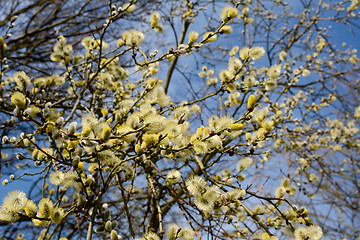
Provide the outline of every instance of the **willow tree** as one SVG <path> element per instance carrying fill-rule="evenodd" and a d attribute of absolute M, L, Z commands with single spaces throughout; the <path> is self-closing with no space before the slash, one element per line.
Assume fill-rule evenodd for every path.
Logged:
<path fill-rule="evenodd" d="M 333 32 L 345 29 L 356 35 L 359 1 L 301 1 L 297 2 L 245 0 L 240 2 L 200 1 L 181 1 L 162 3 L 161 8 L 156 3 L 112 1 L 107 5 L 107 14 L 98 18 L 96 31 L 82 32 L 82 26 L 92 26 L 91 18 L 84 14 L 66 20 L 67 31 L 78 29 L 79 35 L 68 36 L 54 30 L 55 42 L 39 37 L 39 45 L 52 46 L 50 52 L 38 62 L 33 52 L 13 43 L 18 39 L 26 39 L 28 31 L 12 31 L 18 22 L 27 23 L 36 32 L 45 32 L 42 22 L 34 23 L 33 18 L 17 18 L 12 10 L 2 22 L 11 24 L 5 36 L 0 38 L 1 70 L 1 102 L 2 126 L 1 159 L 5 164 L 3 184 L 14 188 L 4 198 L 0 210 L 2 238 L 7 239 L 157 239 L 286 239 L 357 238 L 359 234 L 359 159 L 360 143 L 358 131 L 360 114 L 359 99 L 359 66 L 355 48 L 333 37 Z M 31 189 L 27 190 L 16 184 L 24 179 L 31 183 Z M 24 61 L 9 64 L 10 56 L 23 56 Z M 131 20 L 140 18 L 155 6 L 159 9 L 148 14 L 142 22 Z M 90 2 L 73 11 L 82 12 Z M 41 15 L 43 9 L 39 8 L 34 16 Z"/>

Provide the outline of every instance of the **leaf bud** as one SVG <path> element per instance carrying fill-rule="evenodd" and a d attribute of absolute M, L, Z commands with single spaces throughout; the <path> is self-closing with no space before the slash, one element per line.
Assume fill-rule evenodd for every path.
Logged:
<path fill-rule="evenodd" d="M 251 133 L 247 132 L 246 135 L 246 141 L 249 141 L 247 142 L 251 141 Z"/>
<path fill-rule="evenodd" d="M 75 155 L 77 156 L 81 156 L 83 152 L 83 149 L 81 148 L 77 148 L 75 151 Z"/>
<path fill-rule="evenodd" d="M 94 181 L 95 180 L 91 177 L 87 178 L 85 182 L 85 186 L 90 186 Z"/>
<path fill-rule="evenodd" d="M 135 151 L 137 154 L 141 154 L 142 152 L 141 146 L 138 144 L 136 144 L 135 147 Z"/>
<path fill-rule="evenodd" d="M 0 55 L 1 53 L 1 52 L 5 52 L 7 49 L 7 44 L 5 42 L 3 37 L 0 37 Z"/>
<path fill-rule="evenodd" d="M 29 116 L 31 113 L 32 109 L 30 108 L 29 108 L 25 109 L 26 110 L 22 113 L 26 116 Z"/>
<path fill-rule="evenodd" d="M 61 126 L 64 124 L 64 118 L 63 117 L 59 117 L 56 121 L 56 125 Z"/>
<path fill-rule="evenodd" d="M 236 123 L 232 124 L 229 126 L 232 131 L 238 131 L 244 129 L 244 125 L 240 123 Z"/>
<path fill-rule="evenodd" d="M 3 144 L 5 144 L 9 142 L 9 140 L 7 136 L 3 136 L 2 141 Z"/>
<path fill-rule="evenodd" d="M 203 38 L 203 41 L 206 42 L 212 42 L 216 41 L 217 37 L 217 35 L 213 32 L 209 32 L 205 33 L 205 34 Z"/>
<path fill-rule="evenodd" d="M 103 219 L 106 220 L 108 220 L 110 216 L 111 212 L 110 209 L 106 209 L 103 215 Z"/>
<path fill-rule="evenodd" d="M 78 203 L 77 201 L 78 206 L 82 206 L 83 205 L 87 202 L 85 197 L 86 196 L 82 195 L 78 198 Z"/>
<path fill-rule="evenodd" d="M 189 45 L 193 43 L 198 39 L 199 35 L 196 31 L 191 31 L 189 34 L 189 43 L 188 43 Z"/>
<path fill-rule="evenodd" d="M 121 124 L 122 120 L 122 117 L 120 113 L 116 113 L 115 116 L 115 121 L 119 124 Z"/>
<path fill-rule="evenodd" d="M 47 102 L 45 105 L 46 110 L 47 109 L 51 107 L 52 103 L 51 102 Z"/>
<path fill-rule="evenodd" d="M 135 4 L 133 4 L 129 2 L 130 3 L 126 3 L 122 6 L 124 7 L 122 8 L 124 12 L 129 13 L 130 13 L 134 12 L 136 7 Z"/>
<path fill-rule="evenodd" d="M 81 135 L 84 137 L 88 137 L 89 136 L 91 132 L 91 128 L 89 127 L 85 127 L 82 132 Z"/>
<path fill-rule="evenodd" d="M 256 104 L 256 97 L 254 95 L 250 95 L 248 99 L 248 110 L 249 112 L 253 111 L 254 108 Z"/>
<path fill-rule="evenodd" d="M 112 228 L 111 227 L 111 222 L 109 219 L 105 224 L 105 230 L 109 232 L 110 232 Z"/>
<path fill-rule="evenodd" d="M 17 117 L 21 117 L 22 114 L 20 109 L 16 106 L 14 110 L 14 116 Z"/>
<path fill-rule="evenodd" d="M 48 133 L 51 133 L 53 138 L 56 139 L 58 139 L 60 135 L 60 131 L 58 129 L 54 128 L 52 129 L 48 129 L 51 130 L 52 130 L 52 132 L 48 131 Z M 48 125 L 51 126 L 53 125 Z"/>
<path fill-rule="evenodd" d="M 23 160 L 25 158 L 23 154 L 21 153 L 16 153 L 16 158 L 19 160 Z"/>
<path fill-rule="evenodd" d="M 229 8 L 228 13 L 229 14 L 227 14 L 230 19 L 231 17 L 231 19 L 236 17 L 238 14 L 238 10 L 235 8 Z"/>
<path fill-rule="evenodd" d="M 302 217 L 306 217 L 308 215 L 308 211 L 305 207 L 301 207 L 298 211 L 300 213 Z"/>
<path fill-rule="evenodd" d="M 220 31 L 221 34 L 232 34 L 233 30 L 231 26 L 225 25 L 227 26 L 223 26 Z"/>
<path fill-rule="evenodd" d="M 75 167 L 76 165 L 77 167 L 80 161 L 80 157 L 78 156 L 77 156 L 72 160 L 72 164 L 71 162 L 72 166 L 74 166 Z"/>
<path fill-rule="evenodd" d="M 84 163 L 80 161 L 77 166 L 77 170 L 82 171 L 83 171 L 84 167 Z"/>
<path fill-rule="evenodd" d="M 114 229 L 115 229 L 118 224 L 118 221 L 117 220 L 113 220 L 111 223 L 111 228 Z"/>
<path fill-rule="evenodd" d="M 107 141 L 110 137 L 111 133 L 111 128 L 108 126 L 107 126 L 103 129 L 102 133 L 102 137 L 103 141 Z"/>
<path fill-rule="evenodd" d="M 105 230 L 104 226 L 99 226 L 99 227 L 95 229 L 96 234 L 97 233 L 101 233 L 105 231 Z"/>
<path fill-rule="evenodd" d="M 116 231 L 114 230 L 112 230 L 110 235 L 110 239 L 113 240 L 119 240 L 119 238 Z"/>
<path fill-rule="evenodd" d="M 18 16 L 16 15 L 15 15 L 11 17 L 10 21 L 13 22 L 17 20 Z"/>
<path fill-rule="evenodd" d="M 54 193 L 55 195 L 55 189 L 51 188 L 53 189 L 50 189 L 49 194 L 51 197 Z"/>
<path fill-rule="evenodd" d="M 74 135 L 75 131 L 76 133 L 77 122 L 73 122 L 69 125 L 68 130 L 68 135 Z"/>

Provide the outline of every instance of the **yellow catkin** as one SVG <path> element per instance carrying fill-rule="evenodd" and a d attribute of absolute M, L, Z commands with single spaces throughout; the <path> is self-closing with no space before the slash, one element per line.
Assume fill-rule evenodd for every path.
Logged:
<path fill-rule="evenodd" d="M 240 123 L 234 123 L 236 124 L 232 124 L 229 126 L 232 131 L 236 131 L 244 129 L 244 125 Z"/>
<path fill-rule="evenodd" d="M 11 97 L 11 102 L 16 106 L 21 109 L 24 109 L 26 106 L 26 102 L 25 95 L 23 93 L 19 92 L 14 92 Z"/>
<path fill-rule="evenodd" d="M 88 137 L 89 136 L 91 132 L 91 128 L 89 127 L 85 127 L 83 130 L 81 135 L 84 137 Z"/>
<path fill-rule="evenodd" d="M 106 141 L 110 138 L 111 132 L 111 128 L 108 126 L 107 126 L 103 129 L 102 134 L 102 138 L 105 142 Z"/>
<path fill-rule="evenodd" d="M 256 104 L 256 97 L 254 95 L 250 95 L 248 99 L 248 111 L 253 111 L 254 108 Z"/>

